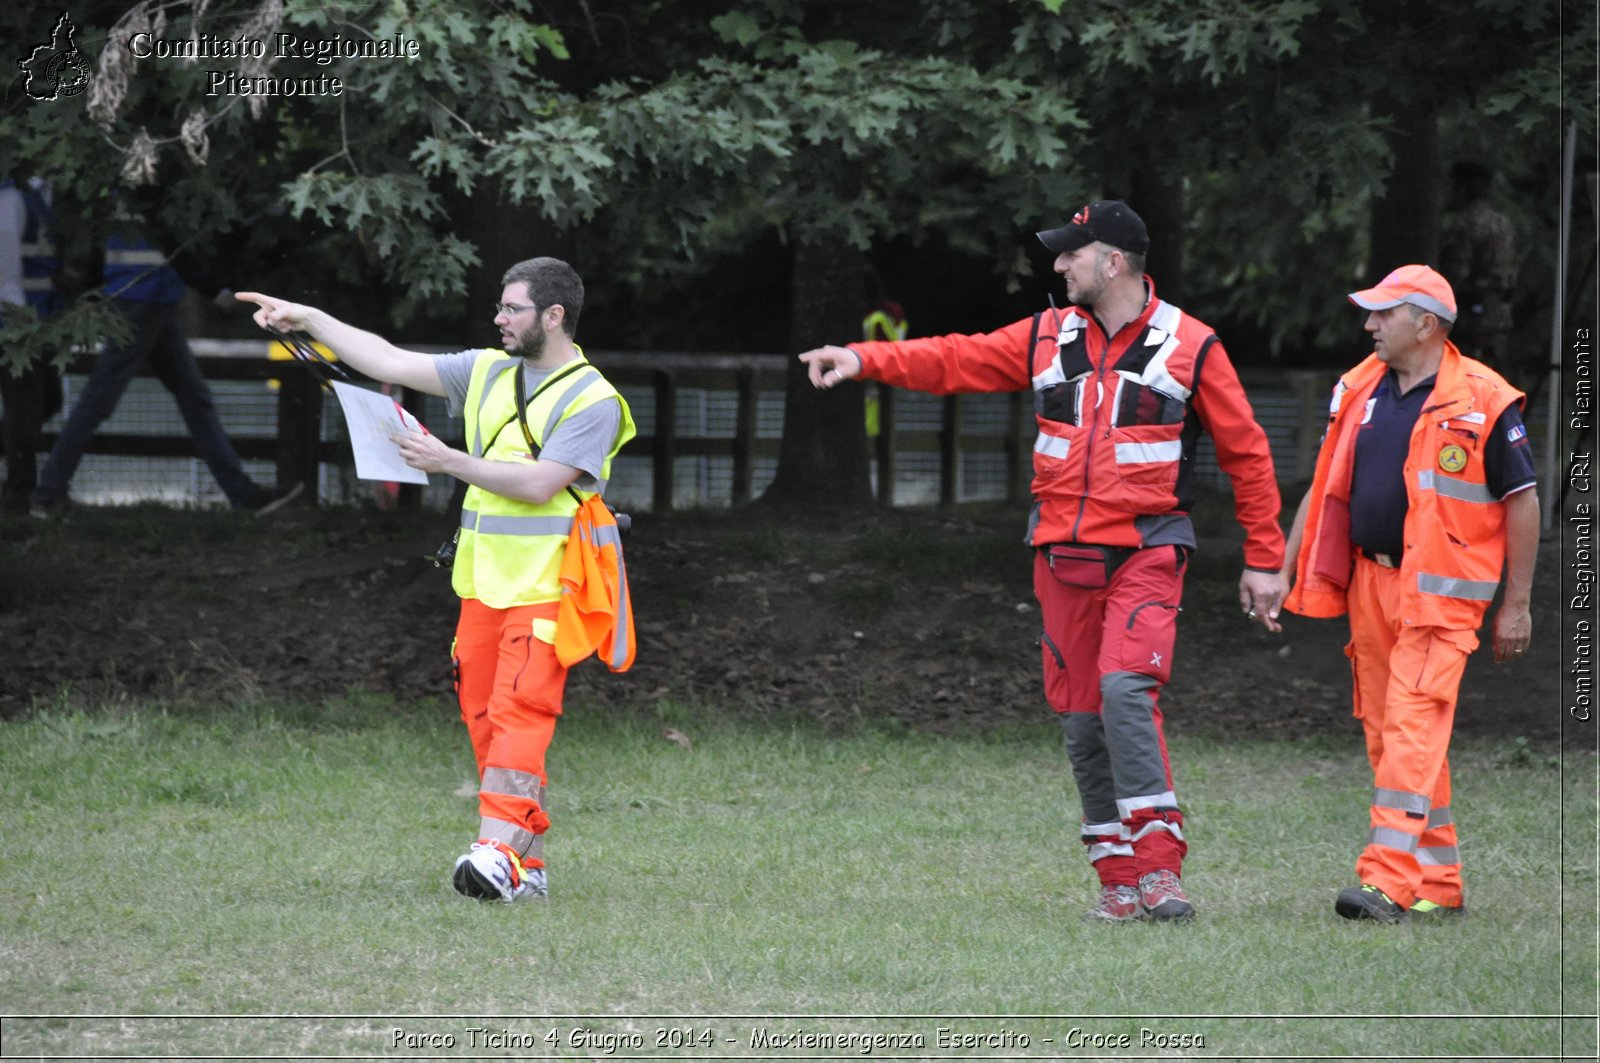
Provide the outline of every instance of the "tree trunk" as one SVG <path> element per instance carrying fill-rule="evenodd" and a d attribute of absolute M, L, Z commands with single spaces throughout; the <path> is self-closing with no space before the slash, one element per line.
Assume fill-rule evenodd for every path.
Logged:
<path fill-rule="evenodd" d="M 1156 160 L 1141 166 L 1131 174 L 1131 205 L 1146 223 L 1151 245 L 1147 260 L 1147 271 L 1154 280 L 1159 297 L 1181 307 L 1184 301 L 1184 265 L 1183 244 L 1185 213 L 1181 179 L 1162 177 L 1162 162 Z"/>
<path fill-rule="evenodd" d="M 762 497 L 763 504 L 786 508 L 829 510 L 872 506 L 863 385 L 853 381 L 824 391 L 813 388 L 797 358 L 789 366 L 786 384 L 785 420 L 776 476 Z M 840 237 L 822 236 L 798 239 L 793 245 L 792 307 L 789 348 L 796 353 L 824 345 L 849 343 L 860 336 L 866 275 L 864 254 Z"/>
<path fill-rule="evenodd" d="M 1415 263 L 1436 264 L 1439 244 L 1440 188 L 1440 165 L 1436 106 L 1420 95 L 1405 100 L 1381 99 L 1373 104 L 1378 114 L 1389 116 L 1393 124 L 1387 139 L 1394 163 L 1383 195 L 1372 204 L 1367 284 L 1374 283 L 1399 266 Z"/>
<path fill-rule="evenodd" d="M 574 260 L 576 243 L 573 231 L 561 229 L 545 218 L 534 204 L 515 205 L 501 195 L 500 188 L 484 183 L 472 193 L 468 217 L 468 238 L 479 248 L 478 264 L 468 271 L 467 313 L 469 330 L 475 344 L 498 345 L 498 332 L 493 325 L 494 305 L 500 301 L 502 290 L 501 279 L 508 268 L 521 261 L 540 256 L 550 256 L 566 261 L 582 273 L 582 266 Z M 580 314 L 580 344 L 582 319 Z"/>

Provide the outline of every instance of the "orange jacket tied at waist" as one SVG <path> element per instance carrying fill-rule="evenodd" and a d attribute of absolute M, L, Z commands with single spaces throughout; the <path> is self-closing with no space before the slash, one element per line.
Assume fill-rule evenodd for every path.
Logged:
<path fill-rule="evenodd" d="M 611 671 L 620 673 L 631 668 L 635 653 L 634 627 L 620 529 L 600 495 L 592 495 L 583 502 L 576 513 L 560 569 L 561 595 L 558 608 L 555 650 L 561 665 L 568 667 L 597 653 Z"/>

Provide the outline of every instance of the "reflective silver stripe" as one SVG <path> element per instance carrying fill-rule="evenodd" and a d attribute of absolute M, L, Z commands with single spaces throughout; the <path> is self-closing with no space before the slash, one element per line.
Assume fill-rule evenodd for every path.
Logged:
<path fill-rule="evenodd" d="M 1118 443 L 1115 447 L 1115 456 L 1117 464 L 1169 463 L 1182 460 L 1182 443 L 1180 439 L 1156 443 Z"/>
<path fill-rule="evenodd" d="M 1090 845 L 1087 850 L 1088 859 L 1092 863 L 1111 856 L 1133 856 L 1134 852 L 1132 844 L 1117 842 L 1119 843 L 1095 843 Z"/>
<path fill-rule="evenodd" d="M 1426 822 L 1427 828 L 1431 829 L 1453 824 L 1453 815 L 1450 806 L 1431 809 Z"/>
<path fill-rule="evenodd" d="M 54 287 L 52 279 L 48 277 L 24 277 L 22 284 L 23 291 L 51 291 Z"/>
<path fill-rule="evenodd" d="M 1060 329 L 1058 330 L 1057 343 L 1058 349 L 1066 347 L 1075 341 L 1082 326 L 1082 319 L 1075 308 L 1063 317 Z"/>
<path fill-rule="evenodd" d="M 1145 809 L 1162 807 L 1167 808 L 1174 808 L 1177 804 L 1175 795 L 1171 790 L 1163 793 L 1116 800 L 1119 815 L 1124 819 L 1131 818 L 1132 813 Z"/>
<path fill-rule="evenodd" d="M 1437 474 L 1433 469 L 1425 469 L 1418 472 L 1418 486 L 1420 490 L 1433 490 L 1440 496 L 1475 504 L 1491 504 L 1500 501 L 1486 485 L 1454 477 Z"/>
<path fill-rule="evenodd" d="M 474 439 L 470 441 L 473 455 L 482 457 L 488 444 L 483 438 L 483 411 L 489 399 L 491 391 L 502 375 L 514 371 L 519 359 L 513 357 L 504 361 L 491 365 L 486 372 L 483 388 L 480 393 L 478 410 L 474 420 Z"/>
<path fill-rule="evenodd" d="M 159 250 L 149 249 L 110 249 L 105 252 L 105 263 L 115 265 L 143 265 L 158 266 L 167 264 L 167 259 Z"/>
<path fill-rule="evenodd" d="M 478 515 L 475 528 L 466 524 L 467 513 L 463 510 L 463 526 L 480 534 L 536 537 L 541 536 L 566 536 L 570 533 L 573 521 L 573 516 L 523 516 L 486 514 Z"/>
<path fill-rule="evenodd" d="M 1422 816 L 1429 811 L 1431 801 L 1428 796 L 1411 792 L 1380 788 L 1375 788 L 1372 805 L 1397 810 Z"/>
<path fill-rule="evenodd" d="M 1417 579 L 1418 590 L 1423 593 L 1477 601 L 1493 601 L 1499 581 L 1484 581 L 1460 579 L 1427 573 L 1419 573 Z"/>
<path fill-rule="evenodd" d="M 1081 827 L 1081 833 L 1085 840 L 1109 836 L 1126 837 L 1126 833 L 1121 822 L 1096 823 L 1092 824 L 1084 822 Z"/>
<path fill-rule="evenodd" d="M 485 768 L 479 792 L 493 793 L 537 801 L 543 784 L 538 776 L 528 772 L 496 767 Z"/>
<path fill-rule="evenodd" d="M 23 257 L 54 257 L 56 253 L 56 247 L 52 241 L 44 240 L 22 242 L 19 247 L 20 253 Z"/>
<path fill-rule="evenodd" d="M 1167 371 L 1167 364 L 1171 356 L 1179 348 L 1179 339 L 1173 335 L 1167 337 L 1161 348 L 1147 365 L 1142 375 L 1143 383 L 1181 401 L 1188 401 L 1192 393 L 1190 389 L 1182 386 Z"/>
<path fill-rule="evenodd" d="M 1182 319 L 1182 313 L 1178 308 L 1159 299 L 1156 308 L 1150 317 L 1150 326 L 1167 333 L 1174 333 L 1181 323 Z"/>
<path fill-rule="evenodd" d="M 628 626 L 625 619 L 630 615 L 629 587 L 620 539 L 620 530 L 611 526 L 600 529 L 602 542 L 615 542 L 617 549 L 618 577 L 618 621 L 614 626 L 612 649 L 608 665 L 614 669 L 620 669 L 627 661 L 632 649 L 628 636 Z"/>
<path fill-rule="evenodd" d="M 1417 836 L 1397 829 L 1380 827 L 1375 827 L 1369 832 L 1368 845 L 1387 847 L 1409 853 L 1414 853 L 1417 849 L 1419 841 Z"/>
<path fill-rule="evenodd" d="M 1132 841 L 1136 842 L 1155 832 L 1164 831 L 1169 833 L 1179 840 L 1183 841 L 1183 834 L 1180 826 L 1174 823 L 1170 823 L 1160 820 L 1152 820 L 1146 824 L 1133 836 Z"/>
<path fill-rule="evenodd" d="M 1417 849 L 1416 858 L 1419 865 L 1424 866 L 1451 866 L 1460 864 L 1461 860 L 1458 846 L 1439 846 L 1437 847 L 1425 847 Z"/>
<path fill-rule="evenodd" d="M 1070 447 L 1070 441 L 1062 437 L 1054 436 L 1044 432 L 1040 432 L 1036 439 L 1034 450 L 1046 456 L 1065 460 Z"/>
<path fill-rule="evenodd" d="M 479 835 L 483 840 L 501 842 L 505 844 L 518 854 L 527 855 L 538 837 L 519 825 L 493 818 L 485 817 L 480 820 Z"/>
<path fill-rule="evenodd" d="M 569 384 L 553 406 L 543 431 L 537 439 L 542 447 L 544 441 L 548 440 L 556 425 L 582 391 L 600 377 L 599 371 L 592 368 L 577 371 Z"/>
<path fill-rule="evenodd" d="M 1060 384 L 1065 382 L 1064 370 L 1062 369 L 1059 352 L 1058 352 L 1044 371 L 1032 377 L 1032 386 L 1036 391 Z"/>

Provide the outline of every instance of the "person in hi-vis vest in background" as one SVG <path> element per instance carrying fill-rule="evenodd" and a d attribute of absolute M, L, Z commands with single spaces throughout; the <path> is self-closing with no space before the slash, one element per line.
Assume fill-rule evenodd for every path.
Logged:
<path fill-rule="evenodd" d="M 254 318 L 264 327 L 307 332 L 353 368 L 375 379 L 446 398 L 452 412 L 464 416 L 466 450 L 453 449 L 427 432 L 394 437 L 409 465 L 467 482 L 451 579 L 461 602 L 454 646 L 457 694 L 480 776 L 477 840 L 454 863 L 453 884 L 466 897 L 509 902 L 548 894 L 542 840 L 550 820 L 545 810 L 546 754 L 561 710 L 568 665 L 583 654 L 564 651 L 566 586 L 571 536 L 576 525 L 619 554 L 617 527 L 591 529 L 585 517 L 605 511 L 600 502 L 617 450 L 636 434 L 627 403 L 573 343 L 585 290 L 572 266 L 550 257 L 518 262 L 505 273 L 493 317 L 503 346 L 435 356 L 408 351 L 311 307 L 255 293 L 238 294 L 259 307 Z M 606 663 L 618 671 L 631 662 L 631 645 L 617 645 L 632 632 L 630 615 L 619 619 Z"/>
<path fill-rule="evenodd" d="M 1459 309 L 1447 279 L 1425 265 L 1406 265 L 1348 299 L 1364 311 L 1375 351 L 1337 382 L 1313 481 L 1295 516 L 1281 579 L 1288 611 L 1311 617 L 1349 616 L 1354 715 L 1361 721 L 1374 778 L 1368 841 L 1355 866 L 1359 884 L 1341 890 L 1334 905 L 1338 916 L 1390 923 L 1464 913 L 1461 860 L 1453 814 L 1447 753 L 1463 671 L 1505 569 L 1505 595 L 1493 626 L 1493 655 L 1498 664 L 1523 656 L 1531 640 L 1530 602 L 1540 523 L 1533 458 L 1520 412 L 1523 396 L 1492 369 L 1462 354 L 1448 338 Z"/>

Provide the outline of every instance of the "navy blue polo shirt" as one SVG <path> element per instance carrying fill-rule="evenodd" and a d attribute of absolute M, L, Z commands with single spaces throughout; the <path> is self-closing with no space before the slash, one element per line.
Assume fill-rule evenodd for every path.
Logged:
<path fill-rule="evenodd" d="M 1391 368 L 1379 383 L 1364 414 L 1356 438 L 1350 506 L 1352 544 L 1369 554 L 1386 553 L 1398 563 L 1404 551 L 1404 523 L 1408 502 L 1403 470 L 1414 425 L 1432 392 L 1437 377 L 1427 378 L 1401 396 L 1395 372 Z M 1486 485 L 1497 499 L 1534 484 L 1536 469 L 1525 426 L 1515 403 L 1504 410 L 1486 438 L 1484 456 Z"/>

